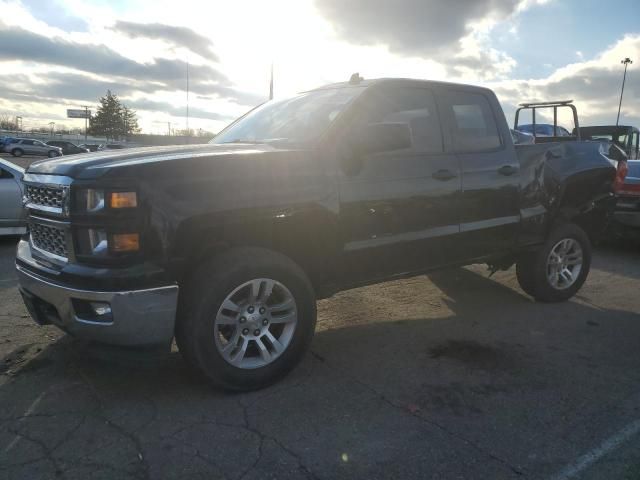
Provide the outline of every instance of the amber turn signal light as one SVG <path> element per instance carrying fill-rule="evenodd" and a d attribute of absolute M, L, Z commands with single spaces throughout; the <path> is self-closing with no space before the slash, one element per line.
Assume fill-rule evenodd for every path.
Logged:
<path fill-rule="evenodd" d="M 112 239 L 111 250 L 114 252 L 135 252 L 139 250 L 139 234 L 135 233 L 127 233 L 125 234 L 113 234 Z"/>
<path fill-rule="evenodd" d="M 137 207 L 137 197 L 136 192 L 112 192 L 110 195 L 110 204 L 111 208 L 130 208 Z"/>

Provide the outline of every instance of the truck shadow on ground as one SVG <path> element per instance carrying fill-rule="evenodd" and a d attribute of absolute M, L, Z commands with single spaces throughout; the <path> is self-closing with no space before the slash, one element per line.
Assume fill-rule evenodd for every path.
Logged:
<path fill-rule="evenodd" d="M 608 387 L 637 383 L 638 360 L 637 355 L 638 317 L 630 312 L 602 309 L 574 301 L 561 304 L 539 304 L 503 283 L 512 272 L 493 280 L 467 269 L 440 272 L 408 284 L 410 296 L 437 287 L 449 314 L 425 318 L 408 316 L 391 322 L 385 311 L 345 308 L 346 303 L 335 302 L 334 315 L 344 314 L 344 323 L 318 332 L 310 353 L 293 373 L 277 385 L 257 392 L 230 394 L 213 389 L 187 369 L 175 349 L 170 355 L 142 362 L 133 357 L 103 358 L 88 345 L 65 336 L 36 352 L 37 345 L 24 344 L 1 360 L 3 365 L 24 359 L 0 388 L 0 423 L 20 441 L 5 455 L 36 449 L 44 452 L 33 457 L 58 468 L 99 468 L 122 477 L 163 476 L 169 467 L 181 472 L 199 468 L 222 477 L 239 478 L 251 469 L 271 474 L 279 470 L 272 459 L 287 457 L 306 478 L 317 469 L 329 477 L 364 476 L 378 470 L 383 458 L 388 472 L 406 465 L 407 451 L 419 472 L 428 460 L 420 452 L 426 443 L 444 452 L 437 466 L 451 472 L 464 471 L 468 460 L 477 470 L 479 458 L 490 471 L 474 473 L 483 478 L 505 478 L 536 468 L 526 456 L 511 462 L 505 460 L 514 445 L 532 440 L 541 424 L 548 425 L 550 439 L 562 436 L 553 423 L 578 421 L 579 411 L 555 405 L 553 399 L 560 395 L 568 402 L 590 400 L 603 409 L 611 400 Z M 500 431 L 491 453 L 468 448 L 489 431 Z M 210 446 L 231 442 L 237 445 L 236 455 Z M 365 296 L 365 290 L 342 293 L 348 297 Z M 11 466 L 14 460 L 1 454 L 0 463 Z M 9 437 L 0 447 L 6 450 L 16 440 Z M 358 460 L 345 467 L 343 459 L 351 455 Z M 396 478 L 413 475 L 396 469 Z M 384 296 L 385 284 L 375 293 Z M 119 455 L 108 453 L 117 446 Z M 50 431 L 61 429 L 52 439 Z M 598 374 L 607 366 L 607 375 Z"/>

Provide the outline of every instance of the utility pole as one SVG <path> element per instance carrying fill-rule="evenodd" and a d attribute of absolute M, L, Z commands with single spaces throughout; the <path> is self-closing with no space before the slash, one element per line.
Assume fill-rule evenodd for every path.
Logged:
<path fill-rule="evenodd" d="M 186 126 L 187 142 L 190 143 L 189 120 L 189 63 L 187 60 L 186 67 Z"/>
<path fill-rule="evenodd" d="M 628 65 L 633 63 L 631 59 L 627 57 L 621 61 L 621 64 L 624 64 L 624 70 L 622 86 L 621 90 L 619 106 L 617 118 L 616 122 L 616 126 L 618 126 L 620 117 L 621 107 L 623 96 L 625 84 L 627 69 Z"/>
<path fill-rule="evenodd" d="M 54 132 L 55 122 L 51 121 L 53 122 L 49 122 L 48 124 L 50 127 L 50 136 L 53 136 Z"/>
<path fill-rule="evenodd" d="M 80 107 L 85 109 L 85 143 L 87 142 L 87 138 L 88 122 L 89 115 L 88 110 L 89 106 L 82 106 Z"/>
<path fill-rule="evenodd" d="M 271 64 L 270 87 L 269 100 L 273 100 L 274 94 L 273 67 L 273 61 Z"/>
<path fill-rule="evenodd" d="M 16 129 L 18 129 L 18 131 L 22 132 L 22 116 L 16 116 Z"/>
<path fill-rule="evenodd" d="M 167 122 L 168 128 L 168 136 L 171 136 L 171 122 Z"/>

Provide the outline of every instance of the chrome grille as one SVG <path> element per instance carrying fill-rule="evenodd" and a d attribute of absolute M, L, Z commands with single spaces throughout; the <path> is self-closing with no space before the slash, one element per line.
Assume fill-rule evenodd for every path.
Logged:
<path fill-rule="evenodd" d="M 54 208 L 63 209 L 65 197 L 65 187 L 61 186 L 44 186 L 26 185 L 25 191 L 28 203 L 37 206 L 42 206 Z"/>
<path fill-rule="evenodd" d="M 65 230 L 51 226 L 35 223 L 30 223 L 29 227 L 31 236 L 31 240 L 34 246 L 41 250 L 55 255 L 60 257 L 67 258 L 68 254 L 66 240 L 66 234 Z"/>

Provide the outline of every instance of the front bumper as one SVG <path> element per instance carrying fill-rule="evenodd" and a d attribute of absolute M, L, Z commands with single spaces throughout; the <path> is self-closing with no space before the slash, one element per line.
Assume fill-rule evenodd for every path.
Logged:
<path fill-rule="evenodd" d="M 107 292 L 103 291 L 81 290 L 58 284 L 43 278 L 19 265 L 16 265 L 21 293 L 30 314 L 38 324 L 53 324 L 70 334 L 81 338 L 107 344 L 125 346 L 146 346 L 168 344 L 173 338 L 178 295 L 178 285 L 173 285 L 141 290 Z M 111 309 L 111 315 L 108 322 L 94 320 L 78 310 L 77 305 L 89 302 L 109 303 Z"/>

